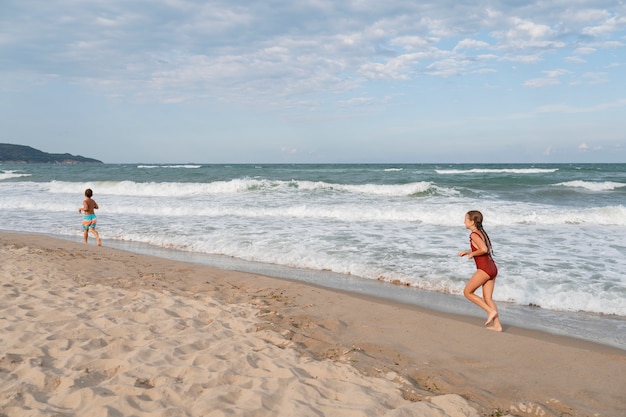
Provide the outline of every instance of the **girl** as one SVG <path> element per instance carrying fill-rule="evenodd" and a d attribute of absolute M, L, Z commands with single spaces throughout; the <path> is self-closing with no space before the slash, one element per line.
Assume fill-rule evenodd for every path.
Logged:
<path fill-rule="evenodd" d="M 492 257 L 492 246 L 489 238 L 482 225 L 483 219 L 482 213 L 478 211 L 469 211 L 465 217 L 465 225 L 467 229 L 471 230 L 470 239 L 470 251 L 460 251 L 459 256 L 466 256 L 470 259 L 474 259 L 477 269 L 466 285 L 464 291 L 465 297 L 483 309 L 488 315 L 485 327 L 493 323 L 489 330 L 502 331 L 502 327 L 498 315 L 497 307 L 492 298 L 496 277 L 498 272 L 497 267 Z M 483 298 L 473 293 L 482 285 L 482 290 Z"/>

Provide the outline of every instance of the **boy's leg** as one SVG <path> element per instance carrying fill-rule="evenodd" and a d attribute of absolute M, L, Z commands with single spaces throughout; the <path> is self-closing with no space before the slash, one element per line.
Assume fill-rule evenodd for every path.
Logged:
<path fill-rule="evenodd" d="M 99 235 L 98 231 L 94 228 L 91 229 L 93 233 L 96 238 L 98 246 L 100 246 L 102 245 L 101 240 L 99 236 Z"/>

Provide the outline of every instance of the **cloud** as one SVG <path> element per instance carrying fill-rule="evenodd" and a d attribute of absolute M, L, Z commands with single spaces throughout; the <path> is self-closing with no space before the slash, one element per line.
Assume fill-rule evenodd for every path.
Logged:
<path fill-rule="evenodd" d="M 590 84 L 600 84 L 608 82 L 608 74 L 605 72 L 587 72 L 582 75 L 583 79 Z"/>
<path fill-rule="evenodd" d="M 561 113 L 566 114 L 589 113 L 599 112 L 610 109 L 626 107 L 626 98 L 622 99 L 618 99 L 614 101 L 606 102 L 601 102 L 594 105 L 585 107 L 560 104 L 547 105 L 539 106 L 536 110 L 537 113 Z"/>
<path fill-rule="evenodd" d="M 587 35 L 596 36 L 605 36 L 615 32 L 621 29 L 626 26 L 626 16 L 612 16 L 596 25 L 586 27 L 582 29 L 582 33 Z"/>
<path fill-rule="evenodd" d="M 53 0 L 41 4 L 32 0 L 23 0 L 4 7 L 0 19 L 0 53 L 9 58 L 0 69 L 0 76 L 13 78 L 17 74 L 55 75 L 68 83 L 89 86 L 107 96 L 128 100 L 174 103 L 218 100 L 247 105 L 290 106 L 344 94 L 364 96 L 371 82 L 388 81 L 410 83 L 424 78 L 477 77 L 503 72 L 502 63 L 511 62 L 536 67 L 536 71 L 544 71 L 551 55 L 564 51 L 563 63 L 586 64 L 580 56 L 596 55 L 606 48 L 622 48 L 625 17 L 599 7 L 570 5 L 564 10 L 558 4 L 535 1 L 518 6 L 515 2 L 493 4 L 489 7 L 451 0 L 395 3 L 365 0 L 351 2 L 274 0 L 267 2 L 170 0 L 159 2 L 131 2 L 120 0 L 81 2 Z M 558 75 L 547 75 L 523 81 L 522 86 L 536 88 L 559 84 Z M 600 77 L 583 76 L 598 83 Z"/>
<path fill-rule="evenodd" d="M 582 143 L 577 147 L 577 151 L 580 153 L 595 152 L 599 152 L 604 151 L 605 147 L 601 145 L 597 145 L 591 146 L 586 143 Z M 618 146 L 615 148 L 617 149 L 620 147 Z"/>
<path fill-rule="evenodd" d="M 499 49 L 508 50 L 521 50 L 531 48 L 538 48 L 542 49 L 549 48 L 559 48 L 564 46 L 565 44 L 554 39 L 555 32 L 550 26 L 517 17 L 508 18 L 508 29 L 493 31 L 491 36 L 502 41 L 498 46 Z"/>
<path fill-rule="evenodd" d="M 521 63 L 526 64 L 536 64 L 542 61 L 540 54 L 520 55 L 512 55 L 508 54 L 500 58 L 504 61 L 509 61 Z"/>
<path fill-rule="evenodd" d="M 568 70 L 564 69 L 556 69 L 554 70 L 549 70 L 543 71 L 546 76 L 551 78 L 555 78 L 564 75 L 572 73 Z"/>
<path fill-rule="evenodd" d="M 575 49 L 574 49 L 573 53 L 579 55 L 588 55 L 593 53 L 597 51 L 597 49 L 593 47 L 589 46 L 585 46 L 587 47 L 579 47 Z"/>
<path fill-rule="evenodd" d="M 473 39 L 468 39 L 466 38 L 457 43 L 457 44 L 454 48 L 455 51 L 463 49 L 488 49 L 490 46 L 490 44 L 484 41 Z"/>
<path fill-rule="evenodd" d="M 587 62 L 586 60 L 580 57 L 576 56 L 571 56 L 564 58 L 566 62 L 574 63 L 583 64 Z"/>
<path fill-rule="evenodd" d="M 557 85 L 561 84 L 560 80 L 556 78 L 550 78 L 552 77 L 548 78 L 538 78 L 530 79 L 526 81 L 522 84 L 524 87 L 534 88 L 538 88 Z"/>
<path fill-rule="evenodd" d="M 534 88 L 538 88 L 552 86 L 561 84 L 559 77 L 570 73 L 570 71 L 563 69 L 556 69 L 554 70 L 547 70 L 542 72 L 547 76 L 540 78 L 535 78 L 525 81 L 522 85 L 525 87 Z"/>
<path fill-rule="evenodd" d="M 286 155 L 296 155 L 298 152 L 299 151 L 295 148 L 288 147 L 285 147 L 281 148 L 281 153 L 285 154 Z"/>
<path fill-rule="evenodd" d="M 556 69 L 552 70 L 547 70 L 543 71 L 546 77 L 540 78 L 536 78 L 528 80 L 523 83 L 523 86 L 533 88 L 539 88 L 549 86 L 557 85 L 562 84 L 558 77 L 572 73 L 568 70 L 564 69 Z"/>
<path fill-rule="evenodd" d="M 369 105 L 375 102 L 375 99 L 372 97 L 354 97 L 347 100 L 343 100 L 339 102 L 340 105 L 351 106 L 360 106 Z"/>
<path fill-rule="evenodd" d="M 401 36 L 391 39 L 390 44 L 394 46 L 398 46 L 402 48 L 410 51 L 421 50 L 427 49 L 437 42 L 437 38 L 431 38 L 429 39 L 419 36 L 404 35 L 406 36 Z"/>
<path fill-rule="evenodd" d="M 418 53 L 412 53 L 410 54 L 405 54 L 394 57 L 387 60 L 383 63 L 368 63 L 361 66 L 359 73 L 370 79 L 388 79 L 405 80 L 409 79 L 413 67 L 419 64 L 419 59 L 425 55 Z"/>

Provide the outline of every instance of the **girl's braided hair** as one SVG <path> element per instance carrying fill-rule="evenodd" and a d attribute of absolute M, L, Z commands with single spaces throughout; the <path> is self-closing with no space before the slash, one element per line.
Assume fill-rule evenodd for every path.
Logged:
<path fill-rule="evenodd" d="M 481 212 L 476 210 L 472 210 L 466 213 L 471 221 L 473 221 L 476 227 L 483 235 L 487 245 L 488 251 L 491 254 L 493 254 L 493 250 L 492 245 L 490 239 L 488 235 L 484 229 L 482 224 L 483 220 L 483 216 Z"/>

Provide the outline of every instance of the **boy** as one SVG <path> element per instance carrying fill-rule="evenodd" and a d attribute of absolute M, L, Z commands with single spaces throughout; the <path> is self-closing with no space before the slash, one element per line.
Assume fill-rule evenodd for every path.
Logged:
<path fill-rule="evenodd" d="M 96 229 L 96 220 L 95 209 L 99 209 L 98 205 L 95 200 L 91 198 L 93 194 L 92 190 L 88 188 L 85 192 L 85 199 L 83 202 L 83 207 L 78 208 L 78 212 L 84 214 L 82 225 L 83 230 L 84 234 L 84 241 L 86 245 L 88 241 L 89 230 L 91 230 L 96 238 L 98 246 L 101 246 L 101 240 L 98 233 Z"/>

